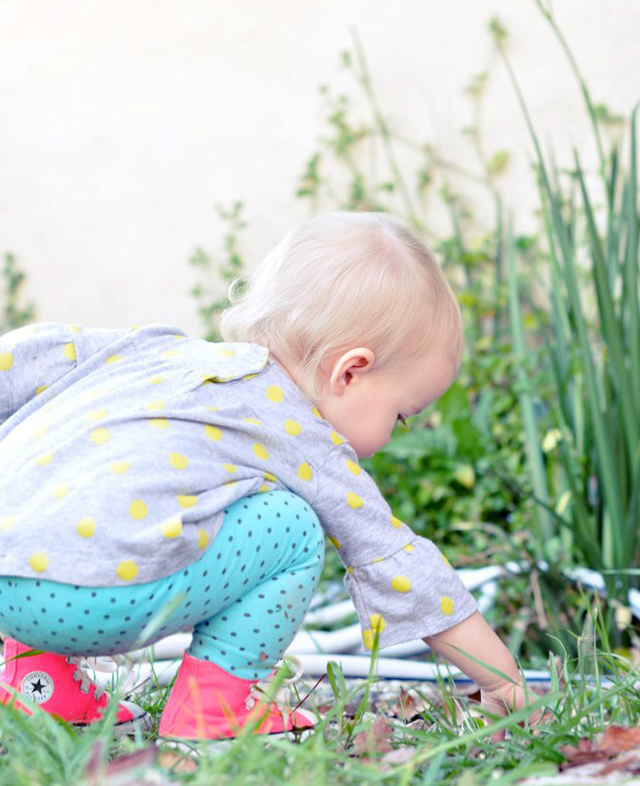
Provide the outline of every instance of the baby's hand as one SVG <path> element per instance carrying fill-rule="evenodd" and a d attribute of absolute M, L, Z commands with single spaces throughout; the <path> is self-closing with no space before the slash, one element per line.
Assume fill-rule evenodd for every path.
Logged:
<path fill-rule="evenodd" d="M 535 701 L 537 697 L 529 691 L 525 691 L 521 685 L 510 682 L 506 682 L 481 691 L 481 705 L 490 717 L 503 716 L 523 709 Z M 528 724 L 533 725 L 539 724 L 543 716 L 541 709 L 534 709 L 528 716 Z M 494 742 L 503 741 L 505 737 L 505 729 L 493 734 L 491 738 Z"/>

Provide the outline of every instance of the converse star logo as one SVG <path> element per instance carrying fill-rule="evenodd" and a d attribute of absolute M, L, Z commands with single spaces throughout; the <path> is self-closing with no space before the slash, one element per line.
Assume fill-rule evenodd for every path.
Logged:
<path fill-rule="evenodd" d="M 52 696 L 54 689 L 54 684 L 52 679 L 49 674 L 41 671 L 34 671 L 26 675 L 23 679 L 21 685 L 21 693 L 36 703 L 40 704 L 47 701 Z"/>

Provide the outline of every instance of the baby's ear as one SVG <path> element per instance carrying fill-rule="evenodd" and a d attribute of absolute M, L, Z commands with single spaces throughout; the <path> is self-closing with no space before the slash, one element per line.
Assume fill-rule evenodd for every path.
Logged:
<path fill-rule="evenodd" d="M 340 395 L 361 375 L 368 372 L 373 368 L 375 357 L 374 353 L 368 348 L 358 347 L 347 351 L 337 358 L 333 365 L 330 376 L 329 385 L 331 392 L 335 395 Z"/>

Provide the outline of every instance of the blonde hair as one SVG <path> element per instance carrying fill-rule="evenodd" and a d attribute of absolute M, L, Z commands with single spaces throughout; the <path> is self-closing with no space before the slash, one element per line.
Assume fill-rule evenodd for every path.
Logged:
<path fill-rule="evenodd" d="M 277 358 L 290 361 L 297 384 L 312 398 L 317 397 L 323 389 L 322 368 L 324 361 L 339 352 L 362 345 L 374 351 L 376 366 L 447 344 L 458 363 L 462 344 L 462 327 L 458 304 L 445 277 L 427 247 L 405 226 L 380 213 L 335 212 L 320 215 L 306 224 L 289 232 L 249 278 L 246 289 L 235 299 L 233 284 L 230 291 L 232 306 L 222 313 L 220 328 L 224 340 L 253 342 L 267 345 Z"/>

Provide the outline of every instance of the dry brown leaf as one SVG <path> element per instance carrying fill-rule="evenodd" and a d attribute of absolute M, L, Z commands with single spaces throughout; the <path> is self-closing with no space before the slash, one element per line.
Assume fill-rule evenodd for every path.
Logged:
<path fill-rule="evenodd" d="M 563 770 L 580 765 L 614 758 L 623 752 L 632 750 L 640 747 L 640 727 L 625 727 L 612 725 L 607 727 L 598 740 L 592 741 L 585 738 L 580 741 L 577 747 L 567 746 L 562 746 L 560 750 L 567 760 L 559 769 Z M 637 757 L 624 757 L 629 759 L 628 764 L 621 761 L 620 769 L 624 769 L 640 762 L 640 751 Z M 613 771 L 618 768 L 613 762 L 606 765 L 603 771 Z"/>
<path fill-rule="evenodd" d="M 585 738 L 580 741 L 577 747 L 569 746 L 561 746 L 560 751 L 567 760 L 560 765 L 560 771 L 573 767 L 596 761 L 601 761 L 607 758 L 607 754 L 594 748 L 591 741 Z"/>
<path fill-rule="evenodd" d="M 640 773 L 640 756 L 636 753 L 618 756 L 607 764 L 600 770 L 599 774 L 606 775 L 615 772 L 625 772 L 633 774 L 637 774 Z"/>
<path fill-rule="evenodd" d="M 358 755 L 366 755 L 370 753 L 386 753 L 392 750 L 390 743 L 393 733 L 392 728 L 384 717 L 378 716 L 373 722 L 371 727 L 357 734 L 354 740 L 354 752 Z"/>
<path fill-rule="evenodd" d="M 414 758 L 418 751 L 417 747 L 409 746 L 405 746 L 393 750 L 383 755 L 380 761 L 381 769 L 388 770 L 393 766 L 404 764 Z"/>
<path fill-rule="evenodd" d="M 198 765 L 192 756 L 185 754 L 178 754 L 171 751 L 162 751 L 158 757 L 158 763 L 163 767 L 167 769 L 172 769 L 177 772 L 192 772 L 198 770 Z"/>
<path fill-rule="evenodd" d="M 626 727 L 611 725 L 606 728 L 602 737 L 598 744 L 598 749 L 603 751 L 611 756 L 615 755 L 623 751 L 627 751 L 640 746 L 640 727 Z"/>

